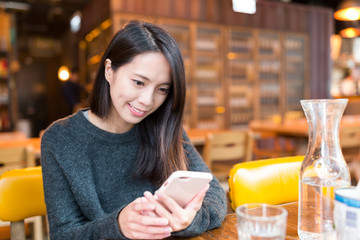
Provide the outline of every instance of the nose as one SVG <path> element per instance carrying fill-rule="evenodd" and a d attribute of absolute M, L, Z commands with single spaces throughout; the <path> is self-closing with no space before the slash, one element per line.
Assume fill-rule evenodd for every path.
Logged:
<path fill-rule="evenodd" d="M 153 90 L 149 88 L 148 89 L 144 89 L 144 91 L 142 91 L 139 97 L 139 102 L 145 106 L 151 106 L 153 104 L 154 98 L 154 90 Z"/>

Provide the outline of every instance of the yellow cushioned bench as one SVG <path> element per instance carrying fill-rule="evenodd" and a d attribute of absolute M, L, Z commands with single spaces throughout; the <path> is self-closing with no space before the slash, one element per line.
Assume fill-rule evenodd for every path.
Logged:
<path fill-rule="evenodd" d="M 230 171 L 228 180 L 229 186 L 229 196 L 232 209 L 234 210 L 240 205 L 247 203 L 258 203 L 279 204 L 296 201 L 298 200 L 299 182 L 299 176 L 301 164 L 305 156 L 294 156 L 292 157 L 286 157 L 261 160 L 257 160 L 249 162 L 244 162 L 234 165 Z"/>
<path fill-rule="evenodd" d="M 2 174 L 0 178 L 0 221 L 11 221 L 11 239 L 25 239 L 25 234 L 24 219 L 36 216 L 42 216 L 46 215 L 46 208 L 44 198 L 43 184 L 42 177 L 41 167 L 32 167 L 30 168 L 16 169 L 8 171 Z"/>

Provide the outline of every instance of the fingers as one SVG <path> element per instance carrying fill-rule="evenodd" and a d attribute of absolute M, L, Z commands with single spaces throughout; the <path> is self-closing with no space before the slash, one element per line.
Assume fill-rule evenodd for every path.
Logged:
<path fill-rule="evenodd" d="M 191 208 L 196 209 L 197 212 L 201 207 L 202 203 L 208 189 L 209 189 L 210 185 L 208 183 L 193 199 L 189 202 L 185 208 L 187 209 Z"/>
<path fill-rule="evenodd" d="M 185 210 L 177 204 L 175 200 L 170 197 L 166 194 L 161 192 L 156 192 L 156 198 L 149 192 L 145 192 L 144 194 L 147 199 L 155 204 L 156 204 L 155 212 L 160 216 L 169 219 L 169 225 L 172 227 L 173 231 L 179 231 L 189 226 L 193 219 L 197 211 L 189 211 Z"/>
<path fill-rule="evenodd" d="M 145 192 L 144 195 L 148 201 L 154 204 L 155 204 L 155 212 L 160 216 L 166 218 L 170 221 L 171 221 L 171 214 L 178 206 L 175 201 L 168 197 L 170 204 L 166 204 L 166 203 L 162 201 L 160 205 L 160 202 L 155 198 L 154 194 L 153 196 L 150 192 Z"/>
<path fill-rule="evenodd" d="M 158 239 L 165 238 L 170 236 L 172 231 L 167 218 L 160 217 L 153 213 L 156 205 L 148 201 L 145 199 L 139 198 L 134 201 L 125 207 L 120 213 L 118 217 L 118 221 L 120 230 L 125 237 L 132 239 Z M 143 215 L 141 213 L 147 213 Z"/>
<path fill-rule="evenodd" d="M 137 198 L 133 203 L 133 210 L 136 211 L 140 212 L 143 211 L 153 211 L 155 208 L 155 204 L 151 203 L 153 202 L 146 201 L 146 199 L 141 198 Z"/>
<path fill-rule="evenodd" d="M 156 192 L 154 197 L 150 192 L 145 192 L 144 195 L 149 202 L 155 204 L 155 208 L 154 212 L 159 216 L 169 219 L 169 225 L 172 227 L 173 231 L 178 231 L 184 229 L 190 225 L 199 209 L 201 208 L 203 200 L 210 185 L 208 183 L 187 205 L 183 208 L 178 205 L 175 200 L 170 197 L 166 194 L 161 192 Z"/>
<path fill-rule="evenodd" d="M 150 216 L 155 217 L 157 216 L 155 212 L 153 210 L 149 211 L 144 211 L 144 210 L 140 212 L 142 215 Z M 144 197 L 142 197 L 141 200 L 143 203 L 147 202 L 148 200 Z"/>

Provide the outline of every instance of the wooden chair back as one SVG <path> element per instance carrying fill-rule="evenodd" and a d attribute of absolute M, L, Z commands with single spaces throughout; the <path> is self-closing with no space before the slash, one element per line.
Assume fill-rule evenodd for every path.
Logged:
<path fill-rule="evenodd" d="M 25 133 L 17 131 L 18 132 L 4 132 L 0 133 L 0 142 L 15 140 L 22 140 L 27 138 Z"/>
<path fill-rule="evenodd" d="M 275 132 L 254 132 L 254 143 L 253 150 L 254 158 L 257 159 L 276 158 L 280 157 L 293 156 L 295 153 L 295 147 L 292 139 L 287 137 L 278 136 Z"/>
<path fill-rule="evenodd" d="M 251 161 L 252 157 L 252 152 L 253 142 L 251 132 L 248 130 L 231 130 L 229 131 L 225 131 L 210 133 L 207 135 L 204 147 L 203 155 L 204 159 L 211 171 L 213 171 L 214 175 L 218 177 L 227 177 L 232 165 L 237 162 L 246 161 Z M 216 169 L 214 165 L 216 163 L 221 164 L 226 167 Z"/>
<path fill-rule="evenodd" d="M 36 164 L 35 155 L 32 146 L 18 146 L 14 147 L 0 147 L 0 175 L 6 171 L 13 169 L 28 167 L 34 167 Z"/>
<path fill-rule="evenodd" d="M 360 161 L 360 126 L 349 126 L 345 127 L 341 127 L 340 130 L 340 143 L 343 153 L 344 157 L 347 162 L 350 162 L 354 160 L 359 161 Z"/>

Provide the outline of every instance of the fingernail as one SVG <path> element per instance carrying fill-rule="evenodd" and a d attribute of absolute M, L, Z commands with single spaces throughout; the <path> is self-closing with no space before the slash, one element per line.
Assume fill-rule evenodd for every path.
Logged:
<path fill-rule="evenodd" d="M 146 191 L 145 193 L 144 191 L 144 195 L 146 198 L 150 198 L 152 194 L 150 192 Z"/>

